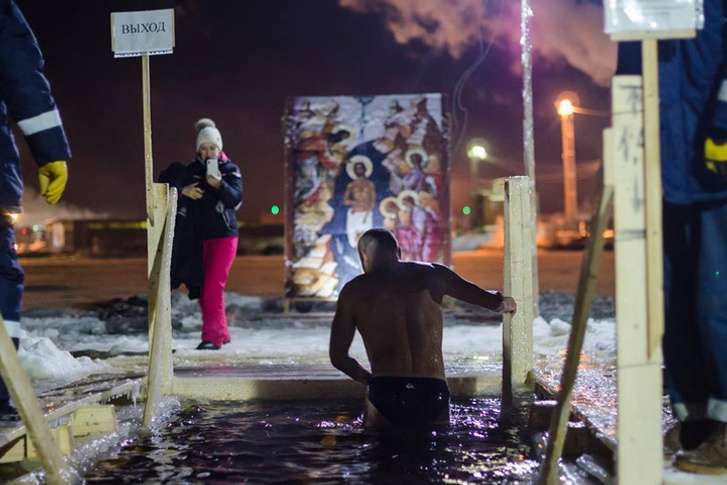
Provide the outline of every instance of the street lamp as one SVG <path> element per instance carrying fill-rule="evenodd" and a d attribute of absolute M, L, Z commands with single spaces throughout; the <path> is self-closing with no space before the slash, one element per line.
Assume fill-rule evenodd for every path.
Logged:
<path fill-rule="evenodd" d="M 470 163 L 470 190 L 473 201 L 477 193 L 478 163 L 487 160 L 488 154 L 485 141 L 480 138 L 474 138 L 467 144 L 467 153 Z"/>
<path fill-rule="evenodd" d="M 566 227 L 572 229 L 576 227 L 577 210 L 577 188 L 576 175 L 575 152 L 574 118 L 575 108 L 579 101 L 577 94 L 567 91 L 560 94 L 555 104 L 558 113 L 561 119 L 562 139 L 562 151 L 564 186 L 564 210 Z"/>
<path fill-rule="evenodd" d="M 480 138 L 474 138 L 467 144 L 467 153 L 470 163 L 470 196 L 472 207 L 475 208 L 471 221 L 471 228 L 483 223 L 482 222 L 483 210 L 481 202 L 478 199 L 479 184 L 478 183 L 478 163 L 486 160 L 488 156 L 487 146 L 484 140 Z M 470 215 L 468 211 L 465 215 Z"/>

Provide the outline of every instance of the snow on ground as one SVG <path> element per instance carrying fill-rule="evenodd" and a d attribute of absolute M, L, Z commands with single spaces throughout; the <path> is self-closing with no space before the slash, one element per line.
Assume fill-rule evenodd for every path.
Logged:
<path fill-rule="evenodd" d="M 123 364 L 126 359 L 138 366 L 132 370 L 139 372 L 141 359 L 127 356 L 142 355 L 148 351 L 144 295 L 99 306 L 97 310 L 78 313 L 67 311 L 32 311 L 23 316 L 24 337 L 21 341 L 20 357 L 31 378 L 38 383 L 47 380 L 66 382 L 91 374 L 131 370 Z M 226 360 L 255 365 L 328 365 L 328 343 L 332 303 L 320 303 L 313 307 L 310 314 L 283 314 L 280 301 L 229 293 L 226 299 L 232 342 L 214 355 L 217 362 Z M 501 324 L 492 321 L 492 315 L 475 307 L 463 305 L 445 312 L 443 351 L 448 371 L 477 372 L 501 363 L 502 339 Z M 573 297 L 547 291 L 541 297 L 542 316 L 534 321 L 533 330 L 536 361 L 551 358 L 559 362 L 567 343 L 570 326 L 563 318 L 572 312 Z M 201 316 L 197 303 L 180 294 L 174 294 L 172 305 L 175 359 L 193 366 L 194 357 L 209 353 L 194 350 L 200 340 Z M 612 317 L 589 321 L 584 347 L 585 353 L 603 361 L 615 360 L 615 324 Z M 612 302 L 607 300 L 595 302 L 593 315 L 599 317 L 613 316 Z M 357 334 L 350 353 L 363 362 L 367 362 L 363 345 Z"/>

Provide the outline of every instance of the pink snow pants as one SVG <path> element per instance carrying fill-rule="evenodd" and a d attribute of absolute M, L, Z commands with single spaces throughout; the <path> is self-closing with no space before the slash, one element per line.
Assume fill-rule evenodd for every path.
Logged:
<path fill-rule="evenodd" d="M 199 303 L 202 313 L 202 340 L 209 342 L 221 347 L 226 342 L 231 341 L 226 318 L 224 296 L 224 290 L 231 266 L 236 255 L 238 243 L 238 236 L 229 236 L 227 237 L 205 240 L 203 244 L 203 265 L 204 269 L 203 282 Z"/>

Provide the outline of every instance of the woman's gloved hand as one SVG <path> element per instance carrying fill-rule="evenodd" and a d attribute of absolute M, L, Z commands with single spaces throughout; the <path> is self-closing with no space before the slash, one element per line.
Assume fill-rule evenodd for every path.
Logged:
<path fill-rule="evenodd" d="M 68 178 L 68 173 L 67 166 L 65 161 L 54 161 L 41 166 L 38 171 L 39 179 L 39 185 L 40 195 L 45 196 L 47 203 L 54 204 L 59 201 L 65 189 Z"/>
<path fill-rule="evenodd" d="M 195 200 L 201 199 L 204 193 L 203 189 L 199 188 L 197 182 L 185 186 L 182 190 L 182 194 L 185 196 Z"/>

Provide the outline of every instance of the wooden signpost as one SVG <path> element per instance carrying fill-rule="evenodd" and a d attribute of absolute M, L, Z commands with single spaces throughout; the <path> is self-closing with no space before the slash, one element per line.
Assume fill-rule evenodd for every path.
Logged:
<path fill-rule="evenodd" d="M 112 49 L 116 57 L 142 57 L 142 87 L 143 117 L 148 246 L 148 282 L 149 348 L 149 366 L 144 421 L 145 426 L 153 424 L 159 407 L 159 403 L 164 394 L 171 392 L 172 380 L 170 292 L 169 276 L 177 197 L 176 190 L 165 184 L 157 184 L 153 182 L 152 136 L 151 129 L 151 101 L 149 55 L 171 54 L 174 46 L 174 9 L 111 13 Z"/>
<path fill-rule="evenodd" d="M 701 0 L 614 0 L 605 3 L 606 31 L 615 41 L 642 41 L 642 76 L 616 76 L 612 83 L 612 127 L 604 137 L 604 168 L 613 162 L 613 170 L 605 170 L 604 188 L 591 227 L 591 237 L 582 270 L 568 351 L 559 397 L 559 408 L 554 414 L 541 482 L 556 484 L 563 437 L 570 409 L 570 395 L 575 381 L 585 325 L 602 244 L 603 218 L 607 216 L 609 173 L 613 173 L 614 218 L 616 261 L 616 295 L 618 391 L 617 479 L 619 483 L 660 484 L 663 466 L 661 425 L 662 403 L 661 343 L 664 327 L 662 228 L 662 206 L 657 39 L 691 38 L 701 21 Z"/>
<path fill-rule="evenodd" d="M 616 169 L 615 229 L 616 241 L 616 279 L 618 368 L 617 475 L 619 483 L 657 484 L 662 482 L 663 456 L 661 419 L 662 399 L 661 343 L 664 327 L 662 208 L 658 59 L 658 39 L 692 38 L 701 24 L 702 0 L 687 1 L 665 0 L 617 0 L 606 7 L 606 30 L 614 41 L 642 41 L 642 76 L 616 76 L 612 86 L 612 104 Z"/>

